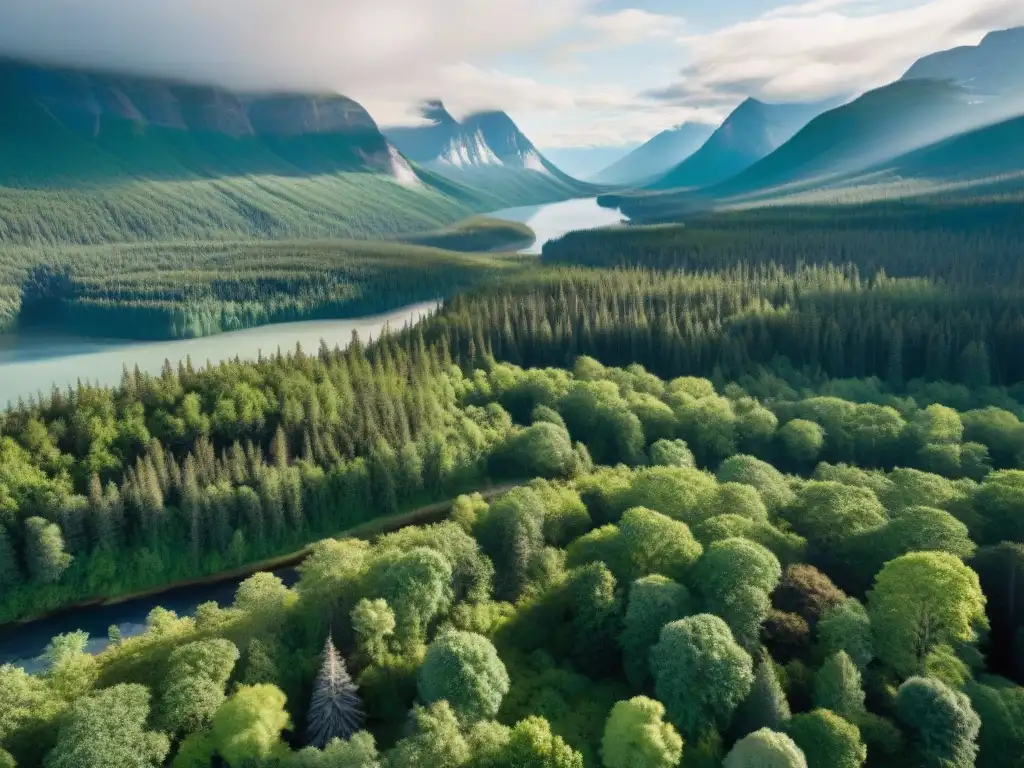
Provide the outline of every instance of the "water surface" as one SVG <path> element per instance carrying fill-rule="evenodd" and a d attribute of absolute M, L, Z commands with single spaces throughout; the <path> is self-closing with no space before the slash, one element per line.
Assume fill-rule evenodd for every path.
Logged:
<path fill-rule="evenodd" d="M 49 393 L 54 385 L 63 389 L 79 380 L 105 385 L 119 385 L 125 367 L 132 369 L 136 364 L 143 373 L 159 374 L 166 359 L 175 367 L 189 357 L 195 367 L 236 358 L 250 360 L 295 350 L 298 343 L 307 353 L 316 354 L 322 338 L 331 348 L 348 346 L 354 330 L 365 343 L 390 328 L 393 332 L 424 317 L 439 306 L 437 301 L 427 301 L 382 314 L 349 319 L 308 321 L 274 324 L 198 338 L 156 342 L 146 341 L 105 340 L 33 331 L 0 336 L 0 408 L 15 400 Z"/>
<path fill-rule="evenodd" d="M 619 224 L 625 219 L 619 210 L 603 208 L 597 204 L 596 198 L 586 198 L 545 205 L 503 209 L 487 215 L 491 217 L 524 223 L 532 228 L 536 235 L 535 243 L 521 252 L 537 254 L 541 253 L 543 245 L 550 240 L 555 240 L 572 231 L 595 228 Z"/>

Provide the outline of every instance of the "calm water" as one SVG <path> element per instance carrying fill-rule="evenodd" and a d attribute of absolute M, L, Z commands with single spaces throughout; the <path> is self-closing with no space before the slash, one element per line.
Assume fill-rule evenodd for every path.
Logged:
<path fill-rule="evenodd" d="M 81 379 L 105 385 L 119 384 L 125 365 L 132 369 L 136 364 L 142 372 L 159 373 L 166 359 L 174 366 L 189 356 L 196 367 L 237 357 L 247 361 L 281 352 L 294 351 L 298 342 L 307 353 L 315 354 L 323 338 L 331 348 L 347 346 L 354 330 L 365 343 L 370 337 L 376 338 L 384 329 L 400 330 L 405 324 L 415 322 L 435 309 L 439 302 L 431 301 L 405 307 L 385 314 L 342 320 L 323 320 L 276 324 L 195 339 L 154 342 L 86 339 L 45 333 L 29 333 L 0 336 L 0 407 L 21 397 L 49 394 L 54 384 L 62 388 Z"/>
<path fill-rule="evenodd" d="M 322 338 L 331 346 L 346 347 L 354 330 L 364 342 L 389 327 L 394 331 L 425 316 L 438 307 L 438 302 L 424 302 L 381 315 L 342 320 L 278 324 L 196 339 L 161 342 L 108 341 L 47 334 L 22 334 L 0 337 L 0 407 L 10 401 L 49 392 L 54 384 L 64 387 L 81 379 L 105 385 L 119 384 L 124 367 L 138 366 L 144 372 L 159 373 L 166 359 L 174 365 L 190 356 L 194 367 L 233 358 L 250 359 L 293 350 L 299 342 L 307 352 L 316 353 Z M 176 611 L 180 616 L 191 615 L 199 604 L 211 600 L 230 605 L 239 580 L 210 585 L 185 588 L 121 604 L 77 610 L 19 627 L 11 626 L 0 630 L 0 663 L 14 663 L 34 671 L 41 667 L 36 659 L 52 636 L 82 629 L 90 634 L 89 650 L 96 653 L 106 647 L 108 626 L 117 625 L 124 639 L 145 630 L 146 615 L 157 605 Z M 544 243 L 575 230 L 611 225 L 621 222 L 621 213 L 599 207 L 594 199 L 582 199 L 541 206 L 514 208 L 493 212 L 490 216 L 526 223 L 537 233 L 536 241 L 525 253 L 539 253 Z M 278 574 L 289 584 L 296 578 L 293 568 Z"/>
<path fill-rule="evenodd" d="M 523 250 L 524 253 L 539 253 L 546 242 L 556 239 L 571 231 L 595 228 L 619 224 L 623 221 L 623 215 L 618 210 L 602 208 L 597 203 L 596 198 L 587 198 L 546 205 L 503 209 L 487 215 L 492 217 L 524 223 L 531 227 L 537 235 L 533 246 Z"/>

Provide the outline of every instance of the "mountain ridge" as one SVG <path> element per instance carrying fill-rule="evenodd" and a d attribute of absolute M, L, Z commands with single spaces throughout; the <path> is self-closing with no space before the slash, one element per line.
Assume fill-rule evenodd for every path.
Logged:
<path fill-rule="evenodd" d="M 649 181 L 664 173 L 690 156 L 709 139 L 716 127 L 703 123 L 687 122 L 660 132 L 622 158 L 611 164 L 593 176 L 592 181 L 611 184 L 628 184 Z"/>
<path fill-rule="evenodd" d="M 824 103 L 803 103 L 769 104 L 754 98 L 747 98 L 731 112 L 727 118 L 695 152 L 645 189 L 655 190 L 707 187 L 737 174 L 773 151 L 791 137 L 811 119 L 825 108 Z"/>

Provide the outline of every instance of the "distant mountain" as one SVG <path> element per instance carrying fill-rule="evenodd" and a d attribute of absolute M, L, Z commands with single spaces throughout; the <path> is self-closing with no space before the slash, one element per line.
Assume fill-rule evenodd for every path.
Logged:
<path fill-rule="evenodd" d="M 485 196 L 430 171 L 414 166 L 383 136 L 371 116 L 358 103 L 343 96 L 314 94 L 242 94 L 215 87 L 144 77 L 86 71 L 0 59 L 0 243 L 45 244 L 224 238 L 337 237 L 363 238 L 434 229 L 475 213 L 519 202 L 492 194 Z"/>
<path fill-rule="evenodd" d="M 635 143 L 612 146 L 547 147 L 541 150 L 543 155 L 558 167 L 574 178 L 594 182 L 597 175 L 612 164 L 621 160 L 640 145 Z"/>
<path fill-rule="evenodd" d="M 971 130 L 1014 114 L 1015 103 L 999 96 L 985 99 L 947 80 L 902 80 L 868 92 L 851 102 L 818 116 L 774 152 L 726 182 L 702 190 L 701 194 L 719 199 L 756 192 L 762 195 L 830 184 L 830 179 L 874 166 L 960 132 Z"/>
<path fill-rule="evenodd" d="M 825 104 L 768 104 L 749 97 L 736 108 L 697 151 L 646 188 L 654 189 L 700 188 L 722 181 L 742 171 L 770 153 L 785 142 L 825 108 Z"/>
<path fill-rule="evenodd" d="M 224 238 L 341 237 L 366 238 L 437 229 L 473 214 L 508 207 L 565 199 L 590 189 L 551 167 L 503 113 L 475 115 L 466 127 L 479 143 L 463 147 L 467 159 L 502 167 L 502 178 L 477 177 L 460 179 L 411 162 L 382 132 L 363 106 L 344 96 L 331 94 L 237 93 L 222 88 L 161 79 L 0 60 L 0 243 L 45 244 Z"/>
<path fill-rule="evenodd" d="M 455 119 L 439 100 L 425 102 L 421 109 L 424 125 L 384 128 L 385 135 L 403 154 L 420 165 L 481 192 L 500 190 L 503 197 L 513 199 L 513 205 L 532 205 L 588 193 L 589 187 L 566 174 L 544 157 L 507 114 L 498 110 L 472 114 L 460 121 Z"/>
<path fill-rule="evenodd" d="M 623 158 L 612 164 L 592 177 L 593 181 L 609 184 L 631 184 L 649 181 L 666 173 L 672 168 L 686 159 L 705 143 L 714 131 L 714 127 L 706 124 L 688 122 L 661 132 Z"/>
<path fill-rule="evenodd" d="M 902 80 L 925 79 L 941 79 L 950 80 L 974 93 L 989 95 L 1024 90 L 1024 26 L 988 33 L 977 46 L 963 46 L 925 56 L 917 61 L 903 76 Z"/>

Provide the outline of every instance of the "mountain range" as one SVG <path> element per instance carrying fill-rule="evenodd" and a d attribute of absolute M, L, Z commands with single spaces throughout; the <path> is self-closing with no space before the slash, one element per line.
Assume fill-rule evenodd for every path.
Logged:
<path fill-rule="evenodd" d="M 589 189 L 544 160 L 506 114 L 494 112 L 475 116 L 472 129 L 484 142 L 475 146 L 508 176 L 507 183 L 463 184 L 438 163 L 410 161 L 382 132 L 367 111 L 354 100 L 335 94 L 237 93 L 218 87 L 119 74 L 78 70 L 8 60 L 0 62 L 0 241 L 26 244 L 75 243 L 217 237 L 367 237 L 437 228 L 477 212 L 568 198 Z"/>
<path fill-rule="evenodd" d="M 602 204 L 614 205 L 635 218 L 661 219 L 689 211 L 771 203 L 875 199 L 881 196 L 919 194 L 956 187 L 976 191 L 984 184 L 1021 183 L 1024 103 L 1024 28 L 990 33 L 979 44 L 928 55 L 913 65 L 900 80 L 867 92 L 853 100 L 809 116 L 803 125 L 767 153 L 768 141 L 757 142 L 768 122 L 762 104 L 747 99 L 700 150 L 645 190 L 602 197 Z M 717 158 L 738 159 L 742 153 L 722 151 L 721 147 L 739 143 L 752 148 L 745 158 L 764 153 L 738 170 Z M 718 167 L 719 173 L 703 172 Z"/>
<path fill-rule="evenodd" d="M 384 135 L 409 159 L 452 180 L 466 185 L 482 194 L 498 191 L 518 205 L 527 205 L 563 199 L 590 191 L 587 186 L 570 177 L 544 157 L 506 113 L 498 111 L 478 112 L 457 121 L 439 100 L 430 100 L 421 106 L 422 125 L 384 128 Z"/>

